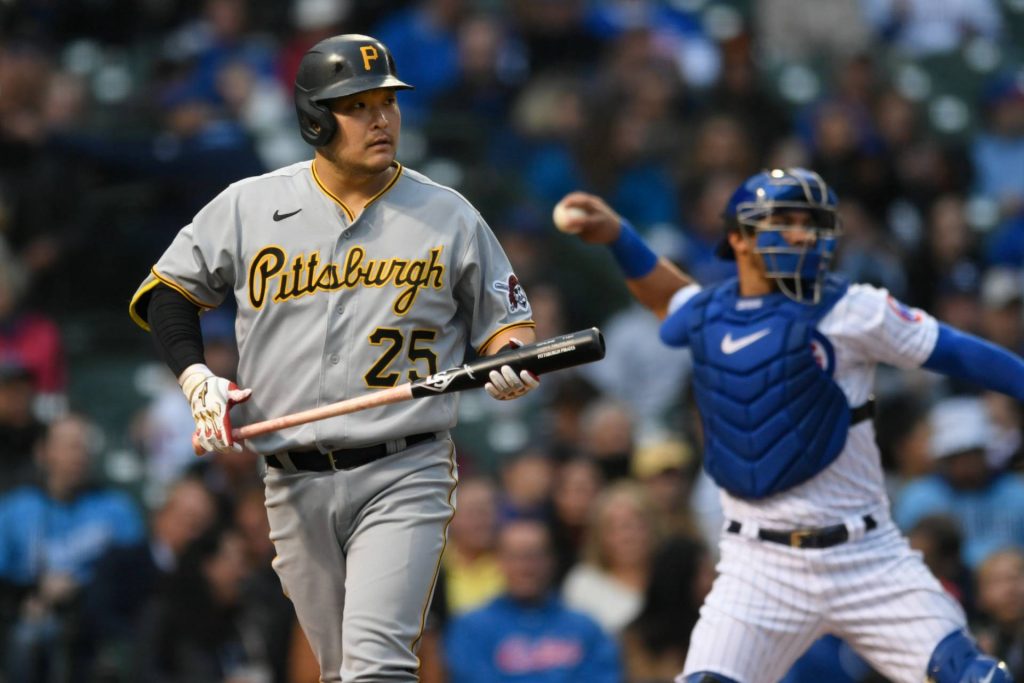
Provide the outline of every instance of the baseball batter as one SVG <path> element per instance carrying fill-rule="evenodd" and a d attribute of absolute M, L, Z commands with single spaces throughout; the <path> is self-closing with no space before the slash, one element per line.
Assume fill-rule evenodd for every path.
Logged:
<path fill-rule="evenodd" d="M 315 149 L 315 159 L 230 185 L 183 228 L 137 291 L 130 305 L 132 319 L 152 331 L 162 355 L 176 374 L 193 411 L 199 441 L 208 452 L 240 447 L 232 442 L 229 409 L 237 404 L 234 416 L 247 424 L 411 381 L 462 362 L 467 345 L 483 354 L 534 341 L 530 305 L 501 247 L 481 216 L 462 196 L 395 162 L 401 119 L 395 91 L 410 87 L 398 79 L 391 54 L 381 42 L 363 35 L 342 35 L 319 42 L 302 58 L 294 93 L 301 134 Z M 449 430 L 456 422 L 457 394 L 447 394 L 319 421 L 254 439 L 248 445 L 266 458 L 266 505 L 277 556 L 273 563 L 321 666 L 321 681 L 416 681 L 419 662 L 416 654 L 455 502 L 456 468 Z M 197 313 L 217 306 L 230 294 L 237 302 L 238 386 L 211 373 L 204 363 Z M 505 366 L 491 374 L 486 390 L 498 400 L 518 397 L 537 385 L 537 377 Z"/>
<path fill-rule="evenodd" d="M 719 486 L 727 523 L 721 536 L 719 574 L 701 612 L 679 683 L 774 683 L 814 640 L 829 632 L 847 641 L 879 671 L 896 683 L 1003 683 L 1012 680 L 1004 665 L 982 654 L 965 631 L 965 616 L 891 522 L 871 416 L 871 388 L 877 363 L 928 368 L 1024 399 L 1024 361 L 1000 348 L 944 325 L 923 311 L 904 306 L 879 288 L 849 283 L 828 273 L 838 236 L 836 195 L 816 173 L 801 168 L 760 172 L 739 186 L 725 209 L 727 232 L 718 254 L 736 260 L 738 277 L 704 290 L 666 260 L 659 260 L 626 222 L 596 196 L 573 192 L 562 201 L 584 212 L 559 226 L 589 242 L 608 244 L 636 298 L 663 319 L 660 335 L 666 344 L 689 347 L 693 356 L 695 393 L 702 417 L 705 468 Z"/>

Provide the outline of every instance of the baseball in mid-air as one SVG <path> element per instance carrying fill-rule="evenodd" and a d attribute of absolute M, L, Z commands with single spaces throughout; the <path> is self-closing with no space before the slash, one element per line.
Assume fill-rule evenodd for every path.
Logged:
<path fill-rule="evenodd" d="M 561 231 L 567 233 L 579 233 L 581 226 L 571 224 L 571 221 L 586 217 L 587 213 L 584 209 L 572 206 L 566 206 L 564 202 L 560 202 L 554 206 L 553 215 L 553 221 L 556 227 Z"/>

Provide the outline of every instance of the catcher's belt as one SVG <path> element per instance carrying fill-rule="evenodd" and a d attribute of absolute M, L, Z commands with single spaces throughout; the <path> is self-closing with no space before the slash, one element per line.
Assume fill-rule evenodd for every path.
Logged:
<path fill-rule="evenodd" d="M 763 529 L 758 529 L 758 539 L 797 548 L 826 548 L 846 542 L 850 538 L 849 530 L 844 523 L 825 527 L 798 529 L 787 531 Z M 877 523 L 873 516 L 866 515 L 862 517 L 865 525 L 865 531 L 871 531 L 877 527 Z M 726 531 L 739 534 L 743 525 L 737 521 L 730 521 Z"/>

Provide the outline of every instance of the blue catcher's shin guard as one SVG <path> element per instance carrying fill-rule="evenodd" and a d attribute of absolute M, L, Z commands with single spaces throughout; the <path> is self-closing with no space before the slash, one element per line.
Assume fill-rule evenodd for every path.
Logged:
<path fill-rule="evenodd" d="M 1013 683 L 1013 679 L 1004 663 L 994 658 L 981 653 L 974 642 L 962 631 L 958 630 L 945 637 L 936 647 L 929 661 L 927 669 L 927 680 L 932 683 Z"/>

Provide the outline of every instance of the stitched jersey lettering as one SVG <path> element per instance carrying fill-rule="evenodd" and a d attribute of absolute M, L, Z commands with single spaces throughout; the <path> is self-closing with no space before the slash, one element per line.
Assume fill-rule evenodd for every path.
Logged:
<path fill-rule="evenodd" d="M 269 299 L 276 304 L 319 292 L 361 287 L 380 288 L 390 285 L 401 290 L 391 307 L 396 315 L 404 315 L 410 310 L 420 290 L 425 287 L 441 290 L 443 286 L 444 267 L 440 261 L 443 246 L 430 249 L 429 259 L 406 259 L 396 258 L 380 259 L 366 258 L 365 250 L 357 245 L 349 249 L 341 265 L 331 262 L 321 263 L 319 251 L 307 255 L 300 253 L 291 260 L 282 247 L 268 246 L 260 250 L 250 262 L 247 285 L 250 304 L 259 310 Z"/>

